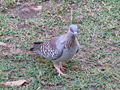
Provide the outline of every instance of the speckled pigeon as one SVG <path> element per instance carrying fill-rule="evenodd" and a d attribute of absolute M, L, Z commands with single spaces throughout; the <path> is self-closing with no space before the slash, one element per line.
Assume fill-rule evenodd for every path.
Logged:
<path fill-rule="evenodd" d="M 65 68 L 62 66 L 62 62 L 63 62 L 70 59 L 76 54 L 80 47 L 80 45 L 77 39 L 77 25 L 73 25 L 75 24 L 72 25 L 71 24 L 67 33 L 57 37 L 53 37 L 51 40 L 47 40 L 44 42 L 35 42 L 33 48 L 30 49 L 30 50 L 35 52 L 44 57 L 50 60 L 52 60 L 54 66 L 59 74 L 59 76 L 62 75 L 67 75 L 65 74 L 61 71 Z"/>

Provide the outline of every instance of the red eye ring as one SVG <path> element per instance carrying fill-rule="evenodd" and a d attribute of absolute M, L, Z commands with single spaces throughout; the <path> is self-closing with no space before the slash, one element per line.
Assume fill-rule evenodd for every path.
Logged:
<path fill-rule="evenodd" d="M 70 26 L 70 31 L 74 33 L 74 32 Z"/>

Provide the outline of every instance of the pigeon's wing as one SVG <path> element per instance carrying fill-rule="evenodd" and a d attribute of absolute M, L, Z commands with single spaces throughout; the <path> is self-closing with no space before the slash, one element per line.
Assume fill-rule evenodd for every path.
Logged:
<path fill-rule="evenodd" d="M 33 48 L 31 49 L 34 51 L 44 57 L 51 60 L 55 60 L 62 56 L 63 51 L 62 47 L 61 49 L 57 49 L 56 42 L 58 39 L 58 37 L 56 37 L 50 40 L 48 40 L 42 43 L 35 43 Z"/>

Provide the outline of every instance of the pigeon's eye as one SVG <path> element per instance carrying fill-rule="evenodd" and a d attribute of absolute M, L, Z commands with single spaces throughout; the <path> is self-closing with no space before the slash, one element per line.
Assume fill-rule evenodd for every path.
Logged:
<path fill-rule="evenodd" d="M 71 28 L 70 27 L 70 31 L 74 33 L 73 29 Z"/>

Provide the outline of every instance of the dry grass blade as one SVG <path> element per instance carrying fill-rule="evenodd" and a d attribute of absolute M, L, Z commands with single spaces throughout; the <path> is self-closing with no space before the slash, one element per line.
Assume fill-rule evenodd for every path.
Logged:
<path fill-rule="evenodd" d="M 23 85 L 26 81 L 27 80 L 19 80 L 17 81 L 12 81 L 4 82 L 0 83 L 0 85 L 4 85 L 15 86 L 19 86 Z"/>

